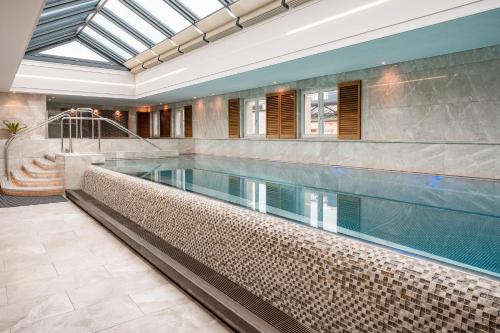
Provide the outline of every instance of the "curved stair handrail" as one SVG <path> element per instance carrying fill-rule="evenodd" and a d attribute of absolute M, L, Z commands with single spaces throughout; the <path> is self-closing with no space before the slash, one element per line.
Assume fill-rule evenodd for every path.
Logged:
<path fill-rule="evenodd" d="M 65 119 L 72 119 L 76 120 L 82 118 L 80 119 L 93 120 L 103 120 L 124 132 L 151 145 L 160 151 L 162 149 L 148 140 L 139 136 L 121 125 L 110 119 L 101 117 L 101 116 L 95 114 L 91 108 L 78 108 L 76 109 L 70 109 L 62 112 L 50 118 L 45 121 L 38 124 L 17 134 L 12 135 L 5 144 L 4 148 L 5 170 L 6 175 L 10 180 L 9 153 L 9 149 L 13 142 L 24 136 L 60 119 L 66 117 Z M 68 117 L 67 114 L 78 113 L 82 114 L 84 113 L 93 115 L 91 117 Z"/>

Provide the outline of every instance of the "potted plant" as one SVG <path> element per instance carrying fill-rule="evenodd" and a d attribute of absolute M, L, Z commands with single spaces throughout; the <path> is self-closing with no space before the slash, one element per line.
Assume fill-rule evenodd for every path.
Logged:
<path fill-rule="evenodd" d="M 11 122 L 7 120 L 4 120 L 3 123 L 5 127 L 1 129 L 4 130 L 5 130 L 9 132 L 11 136 L 18 134 L 18 133 L 27 128 L 28 127 L 24 124 L 19 122 Z"/>

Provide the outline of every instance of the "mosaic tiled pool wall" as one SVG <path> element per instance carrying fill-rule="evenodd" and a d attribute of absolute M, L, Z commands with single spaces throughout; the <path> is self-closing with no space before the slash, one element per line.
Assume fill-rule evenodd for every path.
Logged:
<path fill-rule="evenodd" d="M 390 250 L 309 228 L 277 218 L 183 191 L 96 167 L 89 167 L 85 173 L 83 190 L 98 200 L 253 293 L 304 324 L 320 332 L 495 332 L 500 330 L 500 282 L 473 275 L 431 262 L 399 254 Z"/>

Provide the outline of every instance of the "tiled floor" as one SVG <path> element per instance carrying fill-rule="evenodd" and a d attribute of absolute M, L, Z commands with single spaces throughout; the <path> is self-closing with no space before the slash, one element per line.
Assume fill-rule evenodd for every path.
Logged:
<path fill-rule="evenodd" d="M 0 333 L 12 332 L 142 332 L 227 332 L 231 331 L 105 229 L 70 202 L 34 206 L 0 209 Z"/>

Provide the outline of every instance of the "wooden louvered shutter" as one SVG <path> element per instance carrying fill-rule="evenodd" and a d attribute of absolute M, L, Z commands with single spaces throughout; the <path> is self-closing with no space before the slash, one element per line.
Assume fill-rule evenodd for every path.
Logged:
<path fill-rule="evenodd" d="M 280 98 L 278 93 L 275 93 L 266 95 L 266 137 L 268 138 L 275 139 L 279 138 L 280 130 L 280 113 L 279 100 Z"/>
<path fill-rule="evenodd" d="M 361 81 L 353 81 L 338 84 L 338 138 L 340 139 L 361 140 Z"/>
<path fill-rule="evenodd" d="M 191 138 L 193 136 L 192 125 L 192 105 L 189 105 L 184 107 L 184 137 L 189 138 Z"/>
<path fill-rule="evenodd" d="M 164 109 L 160 111 L 160 137 L 171 137 L 171 110 L 169 109 Z"/>
<path fill-rule="evenodd" d="M 266 123 L 267 138 L 274 138 L 272 139 L 280 138 L 285 139 L 296 138 L 296 91 L 288 91 L 287 92 L 273 93 L 266 95 Z"/>
<path fill-rule="evenodd" d="M 296 138 L 296 95 L 295 91 L 290 91 L 280 94 L 280 138 L 285 139 L 292 139 Z"/>
<path fill-rule="evenodd" d="M 240 99 L 238 98 L 236 99 L 230 99 L 228 102 L 228 130 L 229 138 L 240 138 Z"/>

